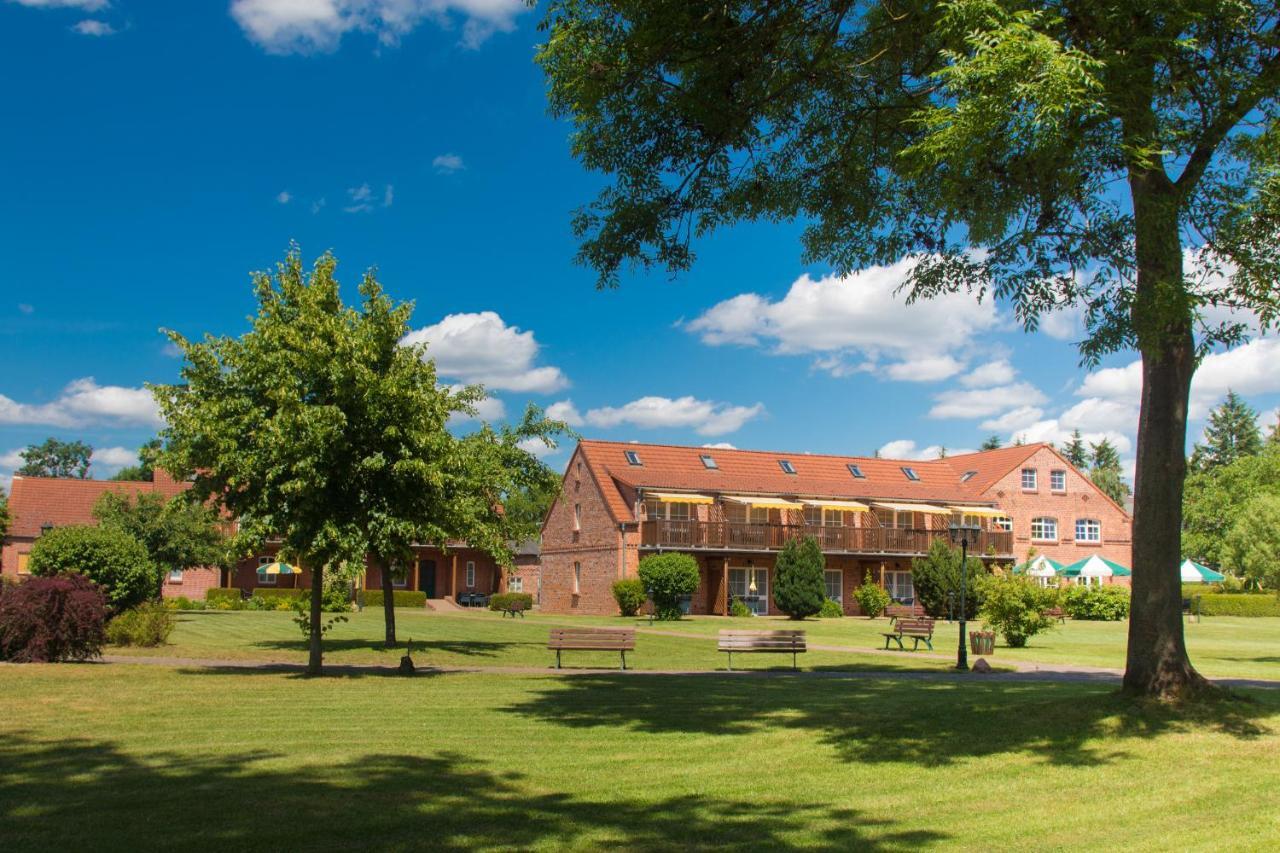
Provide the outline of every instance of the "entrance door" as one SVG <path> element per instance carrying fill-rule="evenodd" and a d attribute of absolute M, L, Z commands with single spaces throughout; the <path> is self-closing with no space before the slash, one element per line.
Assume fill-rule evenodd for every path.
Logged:
<path fill-rule="evenodd" d="M 763 568 L 729 568 L 729 590 L 730 602 L 735 598 L 742 600 L 755 615 L 766 615 L 768 610 L 768 570 Z M 753 581 L 755 589 L 752 591 Z"/>
<path fill-rule="evenodd" d="M 434 560 L 419 560 L 418 564 L 419 576 L 419 589 L 423 590 L 426 594 L 426 598 L 431 599 L 436 598 L 436 565 Z"/>

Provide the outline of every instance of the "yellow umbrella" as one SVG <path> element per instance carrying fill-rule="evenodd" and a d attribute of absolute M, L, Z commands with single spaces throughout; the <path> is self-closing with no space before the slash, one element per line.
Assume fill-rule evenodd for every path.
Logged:
<path fill-rule="evenodd" d="M 301 569 L 286 563 L 277 561 L 265 566 L 260 566 L 257 570 L 259 574 L 272 575 L 286 575 L 301 574 Z"/>

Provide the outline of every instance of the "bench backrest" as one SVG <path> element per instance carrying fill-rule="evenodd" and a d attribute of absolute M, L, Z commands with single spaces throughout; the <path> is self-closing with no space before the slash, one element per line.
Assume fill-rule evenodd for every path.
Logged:
<path fill-rule="evenodd" d="M 614 650 L 634 650 L 636 634 L 635 629 L 575 628 L 553 628 L 550 632 L 548 647 L 555 649 Z"/>
<path fill-rule="evenodd" d="M 902 634 L 921 634 L 931 636 L 934 628 L 934 624 L 935 620 L 926 618 L 914 618 L 912 619 L 899 619 L 896 625 L 897 630 Z"/>
<path fill-rule="evenodd" d="M 896 604 L 888 606 L 885 610 L 885 615 L 891 617 L 900 617 L 923 616 L 924 612 L 922 606 L 918 605 L 907 605 Z"/>
<path fill-rule="evenodd" d="M 748 630 L 720 630 L 719 635 L 719 648 L 723 650 L 743 651 L 754 650 L 803 651 L 806 646 L 805 632 L 801 630 L 754 631 Z"/>

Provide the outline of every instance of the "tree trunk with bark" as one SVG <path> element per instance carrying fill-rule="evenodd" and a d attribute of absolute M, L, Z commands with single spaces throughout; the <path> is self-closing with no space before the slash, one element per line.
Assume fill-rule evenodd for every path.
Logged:
<path fill-rule="evenodd" d="M 307 675 L 322 675 L 322 627 L 321 622 L 322 612 L 324 565 L 319 561 L 315 561 L 312 568 L 312 583 L 310 601 L 309 658 L 307 670 Z"/>
<path fill-rule="evenodd" d="M 380 561 L 381 585 L 383 596 L 384 622 L 385 626 L 384 647 L 390 648 L 397 645 L 394 603 L 394 585 L 390 565 L 385 561 Z"/>

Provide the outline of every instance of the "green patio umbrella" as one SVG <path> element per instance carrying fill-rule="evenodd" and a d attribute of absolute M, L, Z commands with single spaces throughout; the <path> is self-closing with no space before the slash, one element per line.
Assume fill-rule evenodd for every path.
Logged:
<path fill-rule="evenodd" d="M 1204 566 L 1188 558 L 1182 562 L 1180 569 L 1182 583 L 1204 583 L 1221 582 L 1226 577 L 1221 573 Z"/>
<path fill-rule="evenodd" d="M 301 574 L 301 569 L 297 567 L 284 562 L 277 561 L 264 566 L 259 566 L 257 570 L 258 574 L 271 575 L 288 575 Z"/>
<path fill-rule="evenodd" d="M 1093 555 L 1062 568 L 1060 572 L 1061 576 L 1069 578 L 1080 578 L 1127 577 L 1131 576 L 1131 570 L 1121 564 L 1108 560 L 1097 555 Z"/>
<path fill-rule="evenodd" d="M 1017 574 L 1026 574 L 1032 577 L 1050 577 L 1055 576 L 1063 569 L 1063 564 L 1044 555 L 1040 555 L 1027 562 L 1014 567 L 1013 572 Z"/>

